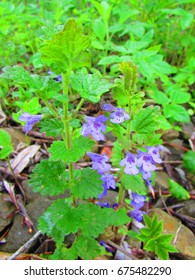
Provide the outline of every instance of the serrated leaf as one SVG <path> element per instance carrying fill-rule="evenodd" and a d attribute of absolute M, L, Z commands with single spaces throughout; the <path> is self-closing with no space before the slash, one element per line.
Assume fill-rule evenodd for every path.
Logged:
<path fill-rule="evenodd" d="M 30 75 L 30 73 L 20 66 L 15 66 L 11 67 L 7 66 L 9 67 L 4 67 L 3 70 L 4 71 L 2 75 L 4 78 L 8 79 L 14 83 L 14 85 L 19 85 L 28 88 L 29 91 L 37 94 L 40 98 L 44 100 L 48 100 L 52 98 L 52 97 L 56 95 L 56 92 L 59 92 L 60 88 L 60 84 L 59 83 L 48 76 Z"/>
<path fill-rule="evenodd" d="M 123 186 L 126 190 L 131 190 L 132 192 L 136 192 L 140 194 L 146 194 L 147 192 L 147 188 L 141 176 L 139 175 L 133 175 L 123 174 L 121 177 L 121 182 Z"/>
<path fill-rule="evenodd" d="M 86 152 L 91 150 L 92 146 L 94 145 L 94 141 L 82 136 L 72 140 L 72 147 L 70 150 L 65 147 L 65 145 L 64 141 L 55 141 L 48 150 L 51 154 L 50 159 L 53 161 L 59 160 L 63 160 L 65 162 L 75 162 L 82 158 Z"/>
<path fill-rule="evenodd" d="M 81 218 L 82 222 L 80 226 L 82 230 L 82 234 L 88 236 L 93 236 L 94 238 L 98 237 L 98 235 L 103 233 L 105 228 L 111 225 L 113 225 L 117 226 L 125 224 L 129 222 L 129 218 L 126 213 L 125 209 L 121 209 L 117 211 L 111 208 L 101 208 L 97 205 L 87 203 L 89 204 L 85 204 L 79 205 L 77 209 L 82 213 L 82 214 Z"/>
<path fill-rule="evenodd" d="M 150 134 L 154 132 L 157 128 L 157 125 L 155 119 L 159 114 L 159 108 L 157 107 L 148 107 L 144 109 L 143 109 L 137 113 L 131 123 L 131 129 L 137 133 L 140 134 Z"/>
<path fill-rule="evenodd" d="M 45 132 L 47 137 L 51 136 L 56 137 L 59 135 L 61 135 L 63 128 L 63 123 L 57 119 L 56 118 L 54 119 L 42 119 L 39 124 L 40 128 L 41 133 L 42 132 Z"/>
<path fill-rule="evenodd" d="M 172 195 L 176 198 L 182 200 L 189 199 L 190 197 L 190 196 L 187 190 L 179 184 L 173 180 L 169 178 L 168 181 L 169 188 Z"/>
<path fill-rule="evenodd" d="M 69 19 L 65 25 L 63 30 L 59 33 L 55 34 L 51 40 L 47 40 L 41 50 L 44 60 L 48 63 L 50 67 L 54 72 L 58 74 L 66 72 L 68 68 L 74 69 L 83 66 L 90 66 L 90 61 L 88 53 L 84 53 L 90 44 L 90 40 L 88 36 L 84 35 L 82 28 L 76 23 L 75 19 Z"/>
<path fill-rule="evenodd" d="M 184 156 L 183 159 L 183 164 L 184 168 L 185 168 L 193 174 L 195 174 L 195 151 L 187 151 Z"/>
<path fill-rule="evenodd" d="M 3 74 L 2 72 L 1 77 L 15 82 L 15 84 L 20 84 L 25 86 L 30 84 L 32 83 L 32 79 L 29 72 L 24 69 L 23 67 L 17 65 L 12 67 L 11 66 L 7 66 L 3 68 Z"/>
<path fill-rule="evenodd" d="M 121 144 L 117 141 L 115 141 L 113 145 L 111 156 L 110 161 L 111 159 L 112 164 L 117 167 L 120 167 L 120 162 L 123 158 L 124 156 L 122 152 L 122 148 Z"/>
<path fill-rule="evenodd" d="M 111 88 L 111 83 L 110 83 L 103 79 L 101 77 L 98 73 L 93 74 L 89 74 L 83 71 L 79 71 L 72 77 L 71 81 L 71 85 L 73 89 L 79 93 L 81 97 L 90 101 L 90 102 L 97 103 L 100 99 L 101 95 L 106 92 Z"/>
<path fill-rule="evenodd" d="M 0 129 L 0 159 L 4 159 L 10 155 L 12 153 L 13 149 L 11 141 L 11 137 L 8 132 L 7 132 L 2 129 Z"/>
<path fill-rule="evenodd" d="M 94 260 L 95 258 L 96 257 L 102 253 L 102 249 L 99 243 L 94 238 L 90 237 L 88 237 L 80 235 L 77 239 L 75 243 L 74 241 L 73 247 L 74 246 L 77 253 L 80 258 L 84 260 Z"/>
<path fill-rule="evenodd" d="M 101 194 L 103 191 L 102 180 L 100 179 L 101 177 L 96 171 L 89 168 L 85 168 L 85 169 L 77 171 L 76 175 L 74 179 L 74 185 L 71 189 L 71 191 L 72 195 L 76 198 L 84 199 L 93 198 L 97 198 L 99 194 Z"/>
<path fill-rule="evenodd" d="M 126 213 L 126 209 L 121 209 L 117 211 L 111 208 L 102 208 L 97 205 L 89 203 L 87 204 L 79 204 L 78 207 L 73 207 L 71 204 L 67 203 L 65 199 L 58 199 L 49 207 L 39 219 L 39 229 L 44 233 L 46 233 L 55 239 L 58 244 L 63 241 L 64 235 L 67 235 L 71 233 L 76 233 L 80 229 L 83 236 L 96 238 L 100 234 L 104 232 L 105 228 L 111 225 L 118 226 L 129 222 L 129 218 Z"/>
<path fill-rule="evenodd" d="M 60 245 L 58 245 L 54 253 L 51 257 L 51 259 L 56 260 L 74 260 L 79 258 L 77 257 L 79 257 L 84 260 L 92 260 L 96 257 L 100 255 L 102 255 L 106 253 L 105 249 L 94 239 L 93 238 L 80 235 L 78 235 L 78 236 L 70 248 L 65 248 L 64 244 Z"/>
<path fill-rule="evenodd" d="M 67 184 L 68 175 L 66 171 L 65 173 L 66 164 L 61 161 L 53 162 L 52 162 L 48 160 L 43 160 L 33 169 L 33 173 L 30 176 L 29 184 L 33 189 L 36 192 L 40 192 L 42 196 L 43 195 L 49 195 L 51 196 L 61 194 L 68 188 L 68 182 Z"/>
<path fill-rule="evenodd" d="M 64 236 L 69 234 L 72 233 L 76 233 L 78 229 L 80 223 L 81 213 L 75 208 L 69 204 L 68 203 L 67 204 L 65 199 L 57 199 L 57 200 L 53 202 L 53 203 L 43 214 L 38 220 L 39 224 L 39 231 L 40 229 L 43 233 L 47 233 L 50 236 L 54 238 L 57 243 L 59 243 L 63 242 Z"/>
<path fill-rule="evenodd" d="M 163 109 L 164 113 L 167 118 L 171 118 L 170 117 L 174 119 L 175 121 L 180 122 L 189 122 L 190 120 L 190 119 L 189 115 L 187 111 L 183 106 L 176 104 L 168 104 L 163 107 Z"/>

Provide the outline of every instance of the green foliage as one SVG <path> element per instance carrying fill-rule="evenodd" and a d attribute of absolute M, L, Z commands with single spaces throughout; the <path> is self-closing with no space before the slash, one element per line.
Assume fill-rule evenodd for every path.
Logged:
<path fill-rule="evenodd" d="M 65 235 L 72 233 L 76 233 L 78 230 L 81 231 L 78 237 L 71 247 L 71 249 L 64 248 L 60 254 L 60 258 L 64 256 L 68 256 L 68 259 L 73 259 L 79 256 L 85 259 L 90 259 L 96 256 L 100 251 L 99 244 L 91 237 L 95 238 L 102 234 L 106 228 L 110 225 L 118 226 L 123 224 L 128 223 L 129 219 L 126 213 L 125 209 L 120 209 L 119 211 L 115 211 L 110 208 L 101 208 L 97 205 L 89 203 L 85 204 L 79 204 L 76 208 L 71 205 L 67 200 L 63 199 L 58 199 L 53 203 L 39 219 L 39 228 L 42 232 L 47 234 L 54 238 L 60 247 Z M 87 244 L 88 249 L 91 243 L 92 247 L 89 251 L 85 249 L 81 250 L 84 245 L 82 244 Z M 80 241 L 85 239 L 87 240 L 84 243 Z M 59 254 L 59 251 L 56 253 Z"/>
<path fill-rule="evenodd" d="M 178 199 L 181 200 L 189 199 L 190 197 L 190 196 L 187 190 L 179 184 L 173 180 L 169 178 L 168 182 L 169 188 L 170 191 L 173 196 Z"/>
<path fill-rule="evenodd" d="M 157 107 L 147 107 L 136 114 L 136 115 L 132 121 L 131 125 L 131 129 L 139 134 L 149 134 L 154 133 L 154 132 L 157 128 L 157 124 L 155 120 L 159 113 L 159 108 Z"/>
<path fill-rule="evenodd" d="M 52 98 L 56 95 L 56 92 L 59 92 L 60 88 L 59 82 L 55 81 L 48 76 L 44 76 L 34 75 L 36 74 L 31 75 L 27 70 L 20 66 L 18 66 L 10 67 L 8 66 L 3 68 L 3 74 L 1 74 L 2 77 L 9 80 L 12 84 L 17 85 L 26 89 L 27 88 L 29 92 L 34 93 L 35 93 L 42 99 L 47 101 L 48 100 Z"/>
<path fill-rule="evenodd" d="M 61 32 L 55 34 L 51 40 L 47 40 L 41 50 L 43 57 L 43 59 L 56 74 L 65 73 L 69 69 L 74 69 L 86 66 L 90 66 L 90 57 L 86 50 L 90 44 L 90 40 L 88 36 L 84 35 L 82 28 L 78 25 L 74 19 L 69 19 Z"/>
<path fill-rule="evenodd" d="M 101 95 L 109 90 L 111 86 L 111 83 L 110 83 L 105 80 L 101 79 L 101 75 L 97 73 L 93 74 L 89 74 L 88 75 L 86 71 L 80 70 L 82 71 L 79 71 L 73 76 L 71 81 L 71 85 L 74 90 L 79 93 L 81 97 L 91 102 L 96 103 L 100 100 Z"/>
<path fill-rule="evenodd" d="M 101 177 L 96 171 L 89 168 L 84 168 L 86 169 L 79 170 L 75 173 L 74 184 L 71 190 L 72 195 L 77 199 L 84 199 L 93 198 L 97 198 L 99 194 L 101 194 L 103 191 L 102 182 Z"/>
<path fill-rule="evenodd" d="M 70 149 L 68 149 L 65 145 L 64 141 L 54 141 L 51 146 L 48 150 L 51 154 L 50 158 L 53 162 L 54 161 L 62 160 L 68 163 L 69 162 L 75 162 L 77 161 L 84 156 L 85 152 L 89 151 L 92 147 L 94 145 L 94 141 L 89 139 L 82 136 L 78 136 L 80 137 L 73 139 L 72 144 L 72 148 Z"/>
<path fill-rule="evenodd" d="M 13 149 L 11 140 L 11 136 L 5 131 L 2 129 L 0 129 L 0 159 L 4 159 L 6 158 L 12 153 Z"/>
<path fill-rule="evenodd" d="M 183 159 L 183 164 L 185 168 L 193 174 L 195 173 L 195 151 L 187 151 L 184 156 Z"/>
<path fill-rule="evenodd" d="M 164 234 L 162 233 L 163 229 L 163 221 L 158 221 L 158 219 L 157 215 L 151 218 L 151 217 L 144 215 L 145 228 L 142 228 L 139 235 L 137 235 L 137 238 L 143 242 L 144 242 L 144 249 L 148 251 L 154 252 L 159 258 L 164 260 L 168 260 L 169 255 L 167 254 L 170 252 L 178 252 L 176 248 L 172 245 L 170 243 L 173 238 L 173 235 L 169 234 Z"/>
<path fill-rule="evenodd" d="M 40 192 L 42 196 L 43 195 L 48 195 L 52 196 L 64 193 L 65 189 L 69 188 L 68 182 L 69 176 L 67 172 L 65 171 L 66 167 L 65 163 L 61 161 L 56 161 L 54 162 L 46 160 L 42 160 L 40 164 L 36 165 L 37 166 L 33 169 L 33 173 L 30 176 L 29 185 L 33 188 L 34 192 Z"/>
<path fill-rule="evenodd" d="M 50 118 L 46 119 L 42 119 L 40 122 L 40 130 L 41 132 L 45 132 L 48 137 L 50 136 L 57 137 L 57 136 L 62 134 L 63 128 L 63 123 L 57 119 L 55 118 L 53 119 Z"/>
<path fill-rule="evenodd" d="M 85 236 L 79 235 L 76 239 L 73 244 L 70 248 L 66 248 L 63 244 L 63 246 L 57 246 L 57 247 L 54 253 L 51 258 L 55 260 L 58 259 L 74 260 L 79 258 L 79 257 L 84 260 L 92 260 L 96 257 L 101 255 L 105 255 L 105 249 L 101 246 L 99 245 L 98 241 L 97 241 L 91 237 L 87 237 Z"/>
<path fill-rule="evenodd" d="M 141 176 L 139 175 L 133 175 L 123 174 L 121 177 L 121 182 L 125 189 L 128 190 L 132 190 L 130 191 L 135 192 L 141 194 L 146 194 L 147 192 L 147 188 Z"/>

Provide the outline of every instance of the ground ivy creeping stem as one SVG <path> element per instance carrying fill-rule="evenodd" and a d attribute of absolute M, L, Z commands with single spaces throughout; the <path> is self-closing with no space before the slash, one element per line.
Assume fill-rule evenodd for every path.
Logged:
<path fill-rule="evenodd" d="M 142 224 L 144 213 L 143 208 L 149 192 L 153 192 L 152 184 L 156 165 L 161 163 L 158 145 L 161 144 L 160 135 L 150 138 L 158 129 L 159 107 L 144 107 L 143 95 L 136 90 L 137 76 L 137 67 L 131 62 L 124 62 L 119 65 L 119 69 L 122 74 L 113 84 L 103 79 L 100 73 L 90 74 L 90 54 L 88 48 L 90 44 L 90 38 L 84 34 L 82 29 L 74 19 L 69 19 L 62 30 L 45 43 L 41 50 L 43 59 L 50 70 L 49 74 L 56 73 L 58 81 L 42 76 L 32 75 L 20 66 L 10 67 L 5 67 L 2 76 L 15 83 L 14 75 L 21 73 L 16 83 L 18 87 L 23 87 L 33 91 L 39 99 L 43 101 L 47 107 L 47 115 L 43 113 L 43 107 L 37 115 L 22 111 L 18 120 L 25 125 L 24 130 L 27 134 L 33 125 L 39 123 L 41 131 L 48 136 L 58 137 L 49 148 L 50 157 L 36 165 L 30 177 L 29 183 L 35 192 L 39 192 L 43 195 L 57 195 L 64 194 L 65 190 L 69 190 L 70 197 L 56 199 L 39 219 L 39 229 L 54 239 L 56 243 L 56 249 L 52 257 L 54 259 L 93 259 L 100 255 L 105 254 L 109 246 L 104 239 L 99 241 L 97 237 L 104 235 L 107 228 L 111 226 L 117 229 L 113 234 L 113 241 L 118 242 L 118 229 L 125 226 L 128 235 L 128 225 L 136 220 Z M 96 103 L 100 101 L 102 95 L 111 90 L 113 91 L 113 100 L 115 104 L 102 104 L 102 114 L 97 116 L 85 116 L 81 115 L 81 109 L 85 101 Z M 111 157 L 105 154 L 93 153 L 92 149 L 96 141 L 105 141 L 107 132 L 111 132 L 116 139 L 112 151 Z M 164 246 L 165 254 L 162 256 L 151 246 L 143 231 L 139 240 L 145 241 L 147 250 L 155 251 L 160 257 L 168 256 L 167 250 L 175 250 L 168 245 L 170 238 Z M 75 164 L 87 154 L 92 162 L 92 168 L 75 169 Z M 147 225 L 151 232 L 159 226 L 158 234 L 150 237 L 154 239 L 158 237 L 161 243 L 162 229 L 157 219 L 152 225 L 146 217 Z M 102 197 L 106 200 L 107 190 L 118 191 L 118 197 L 113 206 L 109 202 L 101 201 Z M 78 93 L 81 99 L 75 109 L 70 110 L 70 90 L 71 98 Z M 74 233 L 75 239 L 69 249 L 64 242 L 64 237 Z M 117 170 L 113 174 L 113 168 Z M 126 199 L 128 194 L 130 199 Z"/>

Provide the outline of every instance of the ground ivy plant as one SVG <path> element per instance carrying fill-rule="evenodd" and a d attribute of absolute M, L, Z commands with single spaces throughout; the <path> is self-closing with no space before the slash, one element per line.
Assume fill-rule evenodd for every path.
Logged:
<path fill-rule="evenodd" d="M 15 115 L 15 119 L 23 124 L 25 133 L 29 132 L 35 124 L 39 124 L 41 132 L 45 132 L 47 136 L 53 136 L 55 139 L 48 150 L 50 156 L 36 165 L 30 177 L 29 183 L 33 190 L 43 195 L 58 196 L 50 206 L 39 219 L 38 227 L 40 231 L 53 238 L 56 244 L 56 249 L 51 258 L 56 259 L 93 259 L 106 253 L 106 229 L 110 228 L 112 232 L 112 240 L 119 242 L 121 229 L 125 227 L 127 232 L 131 223 L 139 224 L 143 221 L 144 207 L 149 192 L 153 194 L 153 187 L 156 165 L 161 163 L 159 143 L 161 143 L 160 136 L 157 132 L 159 127 L 160 115 L 158 106 L 151 106 L 145 107 L 144 92 L 138 92 L 136 86 L 138 76 L 137 67 L 130 62 L 122 62 L 119 66 L 121 75 L 112 83 L 102 78 L 101 74 L 97 71 L 90 72 L 90 54 L 88 50 L 91 42 L 89 37 L 85 35 L 80 25 L 73 19 L 69 19 L 62 30 L 46 41 L 41 49 L 42 58 L 51 73 L 55 73 L 56 79 L 48 74 L 40 75 L 32 74 L 20 66 L 5 67 L 1 76 L 19 88 L 20 91 L 30 93 L 31 105 L 24 107 Z M 136 235 L 138 240 L 146 242 L 144 249 L 153 251 L 161 258 L 168 258 L 168 251 L 175 251 L 170 244 L 171 238 L 161 234 L 162 224 L 155 219 L 150 222 L 149 218 L 145 218 L 147 228 Z M 102 95 L 111 90 L 114 104 L 103 102 L 100 113 L 96 115 L 85 116 L 81 109 L 85 102 L 99 103 Z M 94 152 L 93 147 L 97 142 L 106 140 L 107 133 L 112 133 L 115 140 L 110 158 L 106 153 Z M 1 158 L 8 157 L 12 150 L 9 137 L 6 136 L 6 132 L 0 131 L 0 137 L 5 140 L 2 145 Z M 108 190 L 114 191 L 117 195 L 115 204 L 113 205 L 106 201 Z M 78 163 L 83 159 L 86 154 L 91 162 L 91 167 L 78 168 Z M 71 234 L 75 237 L 71 246 L 67 247 L 64 239 Z M 154 230 L 158 231 L 158 242 L 152 245 L 148 237 L 154 238 Z M 159 253 L 158 245 L 164 248 L 164 254 Z M 69 195 L 64 198 L 65 190 Z M 74 100 L 79 100 L 75 106 Z"/>

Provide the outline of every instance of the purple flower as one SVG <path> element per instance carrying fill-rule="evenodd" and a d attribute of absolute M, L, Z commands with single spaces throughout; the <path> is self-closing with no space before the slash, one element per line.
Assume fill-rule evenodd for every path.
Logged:
<path fill-rule="evenodd" d="M 57 81 L 62 82 L 62 75 L 61 74 L 57 76 L 56 79 Z M 48 73 L 49 75 L 53 75 L 54 74 L 49 68 Z"/>
<path fill-rule="evenodd" d="M 103 174 L 101 178 L 103 182 L 104 191 L 100 194 L 98 198 L 101 199 L 107 194 L 107 190 L 111 188 L 114 189 L 116 188 L 116 184 L 115 179 L 113 174 Z"/>
<path fill-rule="evenodd" d="M 113 112 L 110 115 L 110 121 L 113 123 L 115 123 L 119 124 L 125 121 L 125 120 L 129 120 L 130 118 L 130 116 L 126 113 L 124 109 L 120 108 L 117 108 L 113 106 L 110 104 L 105 104 L 102 106 L 102 110 L 110 112 Z"/>
<path fill-rule="evenodd" d="M 161 160 L 159 152 L 160 148 L 156 147 L 147 147 L 148 153 L 152 158 L 155 163 L 160 163 L 158 164 L 162 163 L 162 160 Z"/>
<path fill-rule="evenodd" d="M 137 210 L 143 207 L 146 197 L 147 196 L 141 195 L 136 194 L 138 193 L 132 193 L 132 198 L 133 198 L 130 205 L 133 207 L 135 208 L 133 209 L 137 209 Z"/>
<path fill-rule="evenodd" d="M 111 208 L 110 207 L 108 202 L 98 202 L 100 201 L 96 202 L 97 206 L 98 204 L 99 206 L 105 208 L 103 207 L 107 208 Z"/>
<path fill-rule="evenodd" d="M 103 115 L 101 115 L 97 117 L 90 117 L 86 116 L 85 119 L 87 123 L 83 124 L 82 130 L 81 133 L 84 136 L 92 135 L 93 138 L 98 141 L 103 140 L 104 140 L 104 135 L 101 133 L 106 131 L 106 127 L 104 124 L 104 122 L 108 119 Z"/>
<path fill-rule="evenodd" d="M 111 246 L 106 243 L 107 242 L 103 240 L 98 243 L 105 248 L 108 252 L 113 252 L 111 253 L 115 252 L 115 249 L 111 247 Z"/>
<path fill-rule="evenodd" d="M 27 122 L 26 123 L 24 127 L 25 134 L 26 134 L 32 129 L 33 125 L 41 120 L 42 116 L 43 115 L 30 115 L 30 114 L 26 112 L 22 114 L 19 118 L 20 122 L 21 121 Z"/>
<path fill-rule="evenodd" d="M 108 104 L 103 104 L 102 107 L 103 112 L 104 111 L 111 112 L 115 111 L 116 107 L 112 106 L 114 105 Z"/>
<path fill-rule="evenodd" d="M 129 213 L 129 216 L 135 219 L 139 222 L 141 222 L 143 219 L 143 212 L 140 210 L 136 209 L 132 211 Z"/>
<path fill-rule="evenodd" d="M 147 172 L 154 171 L 156 168 L 157 167 L 153 164 L 155 163 L 151 155 L 148 154 L 144 152 L 140 152 L 139 150 L 139 154 L 140 156 L 138 160 L 138 164 L 142 171 Z"/>
<path fill-rule="evenodd" d="M 150 178 L 151 178 L 152 175 L 150 171 L 144 171 L 142 167 L 141 166 L 139 170 L 142 175 L 143 179 L 146 180 Z"/>
<path fill-rule="evenodd" d="M 136 155 L 132 154 L 129 152 L 128 153 L 127 151 L 126 156 L 123 160 L 121 160 L 120 164 L 121 166 L 125 166 L 124 172 L 127 174 L 131 175 L 135 175 L 139 173 L 139 171 L 137 167 L 138 162 L 137 157 Z"/>
<path fill-rule="evenodd" d="M 93 162 L 92 167 L 93 169 L 98 170 L 99 175 L 100 174 L 104 174 L 106 172 L 110 171 L 111 167 L 111 165 L 107 163 L 109 160 L 108 156 L 104 155 L 106 154 L 101 155 L 94 153 L 89 152 L 87 153 L 89 157 L 90 157 Z"/>

